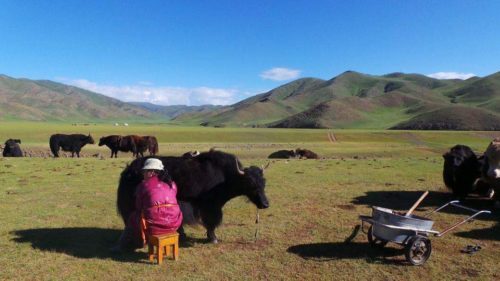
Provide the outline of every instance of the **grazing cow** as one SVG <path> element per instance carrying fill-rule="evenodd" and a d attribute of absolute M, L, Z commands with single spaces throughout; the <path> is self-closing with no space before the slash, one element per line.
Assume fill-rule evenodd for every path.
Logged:
<path fill-rule="evenodd" d="M 269 155 L 268 158 L 273 159 L 285 159 L 294 158 L 297 156 L 295 151 L 293 150 L 281 150 L 274 152 Z"/>
<path fill-rule="evenodd" d="M 113 158 L 113 154 L 117 159 L 117 153 L 118 151 L 122 151 L 126 152 L 130 150 L 125 150 L 120 146 L 122 138 L 122 136 L 118 135 L 108 135 L 110 136 L 101 137 L 98 145 L 101 146 L 106 145 L 111 151 L 111 156 L 109 157 Z"/>
<path fill-rule="evenodd" d="M 72 134 L 68 135 L 64 134 L 55 134 L 50 137 L 49 144 L 54 157 L 59 157 L 58 153 L 60 148 L 64 151 L 71 152 L 73 158 L 76 152 L 77 157 L 80 157 L 81 148 L 87 144 L 95 144 L 94 140 L 90 134 L 88 136 L 81 134 Z"/>
<path fill-rule="evenodd" d="M 444 161 L 443 174 L 443 179 L 446 186 L 458 197 L 462 198 L 469 194 L 476 188 L 476 184 L 481 175 L 481 164 L 475 154 L 470 147 L 463 145 L 456 145 L 451 148 L 449 152 L 443 154 Z"/>
<path fill-rule="evenodd" d="M 310 150 L 297 148 L 295 152 L 298 157 L 300 158 L 313 159 L 317 159 L 319 158 L 318 155 Z"/>
<path fill-rule="evenodd" d="M 5 146 L 2 155 L 3 153 L 3 157 L 22 157 L 23 155 L 22 151 L 19 145 L 21 142 L 21 140 L 19 139 L 9 139 L 5 142 Z"/>
<path fill-rule="evenodd" d="M 261 168 L 253 166 L 240 170 L 241 165 L 234 155 L 219 151 L 212 150 L 201 153 L 197 156 L 188 158 L 182 157 L 159 157 L 171 177 L 176 183 L 178 187 L 177 197 L 184 217 L 183 223 L 193 224 L 201 221 L 207 231 L 207 238 L 213 243 L 218 243 L 215 231 L 216 227 L 221 223 L 223 215 L 222 208 L 227 202 L 233 198 L 244 195 L 259 209 L 269 208 L 269 204 L 264 190 L 265 186 L 265 179 Z M 117 192 L 117 204 L 118 210 L 124 223 L 134 209 L 134 195 L 136 187 L 142 180 L 141 168 L 148 157 L 136 159 L 122 171 Z M 179 230 L 182 238 L 186 238 L 182 226 Z"/>
<path fill-rule="evenodd" d="M 158 142 L 155 136 L 144 136 L 143 138 L 146 140 L 147 144 L 147 149 L 149 152 L 150 156 L 155 156 L 159 151 Z"/>

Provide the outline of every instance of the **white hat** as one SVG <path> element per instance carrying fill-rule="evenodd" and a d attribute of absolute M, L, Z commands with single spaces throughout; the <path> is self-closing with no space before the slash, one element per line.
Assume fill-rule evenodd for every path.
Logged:
<path fill-rule="evenodd" d="M 143 170 L 163 170 L 164 168 L 164 167 L 162 163 L 159 159 L 154 158 L 150 158 L 146 160 L 142 169 Z"/>

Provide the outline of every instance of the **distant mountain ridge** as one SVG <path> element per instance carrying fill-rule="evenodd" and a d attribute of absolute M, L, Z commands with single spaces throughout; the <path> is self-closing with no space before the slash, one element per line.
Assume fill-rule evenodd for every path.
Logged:
<path fill-rule="evenodd" d="M 243 126 L 289 128 L 355 128 L 378 129 L 435 129 L 458 130 L 500 130 L 500 72 L 481 78 L 475 77 L 465 80 L 452 79 L 448 80 L 440 80 L 417 74 L 393 73 L 381 76 L 369 75 L 351 71 L 347 71 L 329 80 L 306 78 L 298 79 L 262 94 L 254 96 L 218 111 L 204 114 L 182 114 L 175 120 L 202 124 L 206 126 Z"/>
<path fill-rule="evenodd" d="M 484 77 L 475 77 L 464 80 L 453 79 L 447 80 L 434 79 L 420 74 L 407 74 L 397 72 L 379 76 L 364 74 L 353 71 L 347 71 L 331 79 L 302 78 L 280 86 L 265 93 L 259 94 L 228 106 L 183 106 L 161 106 L 148 103 L 132 102 L 128 103 L 79 88 L 45 80 L 16 79 L 0 74 L 0 120 L 87 121 L 104 120 L 154 122 L 170 122 L 187 125 L 251 127 L 304 128 L 352 128 L 375 129 L 435 129 L 458 130 L 500 130 L 500 72 Z"/>
<path fill-rule="evenodd" d="M 146 102 L 128 102 L 130 104 L 141 107 L 152 112 L 159 114 L 163 116 L 168 119 L 174 118 L 182 114 L 190 112 L 196 112 L 203 113 L 218 109 L 224 107 L 219 105 L 204 105 L 196 106 L 178 105 L 166 106 L 158 105 Z"/>

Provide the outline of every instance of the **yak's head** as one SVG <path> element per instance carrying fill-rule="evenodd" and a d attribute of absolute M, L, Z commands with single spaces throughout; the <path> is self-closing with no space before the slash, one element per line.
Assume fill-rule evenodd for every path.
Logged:
<path fill-rule="evenodd" d="M 478 165 L 477 157 L 474 153 L 468 146 L 462 145 L 457 145 L 452 147 L 449 152 L 443 154 L 444 161 L 444 165 L 451 168 L 456 168 L 460 167 L 466 163 L 469 163 L 475 166 Z"/>
<path fill-rule="evenodd" d="M 93 138 L 90 134 L 90 132 L 88 136 L 86 136 L 85 141 L 86 143 L 90 144 L 94 144 L 95 142 Z"/>
<path fill-rule="evenodd" d="M 6 146 L 12 146 L 17 144 L 15 143 L 20 144 L 21 144 L 21 140 L 19 139 L 8 139 L 5 143 Z"/>
<path fill-rule="evenodd" d="M 98 147 L 99 146 L 101 146 L 105 145 L 106 141 L 107 138 L 105 137 L 101 137 L 99 141 Z"/>
<path fill-rule="evenodd" d="M 117 192 L 117 207 L 118 211 L 122 218 L 125 223 L 130 214 L 135 210 L 135 203 L 134 198 L 135 190 L 138 185 L 143 179 L 141 169 L 143 165 L 144 159 L 140 158 L 133 161 L 122 172 L 120 176 L 119 184 Z"/>
<path fill-rule="evenodd" d="M 266 182 L 264 176 L 264 168 L 260 168 L 255 166 L 251 166 L 242 170 L 239 167 L 239 163 L 240 162 L 236 161 L 237 169 L 239 174 L 243 176 L 245 180 L 244 193 L 250 201 L 256 205 L 260 209 L 264 209 L 269 207 L 269 203 L 267 197 L 265 193 L 265 186 Z"/>

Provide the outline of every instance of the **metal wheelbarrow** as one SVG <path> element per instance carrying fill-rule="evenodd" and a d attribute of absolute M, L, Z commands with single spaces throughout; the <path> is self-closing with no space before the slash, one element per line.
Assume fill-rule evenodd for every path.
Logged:
<path fill-rule="evenodd" d="M 431 242 L 429 238 L 431 234 L 438 237 L 442 236 L 450 231 L 481 214 L 484 213 L 490 214 L 492 212 L 485 210 L 477 210 L 460 205 L 458 200 L 454 200 L 428 213 L 430 215 L 441 210 L 449 205 L 467 210 L 475 213 L 474 214 L 440 232 L 432 229 L 433 221 L 425 217 L 421 217 L 413 215 L 409 212 L 405 215 L 390 209 L 372 206 L 372 217 L 359 215 L 362 222 L 362 231 L 367 234 L 368 241 L 371 246 L 382 248 L 389 242 L 393 242 L 404 246 L 406 260 L 414 265 L 421 265 L 425 263 L 430 256 L 432 249 Z M 372 224 L 366 232 L 364 223 Z M 416 207 L 415 204 L 411 211 Z"/>

